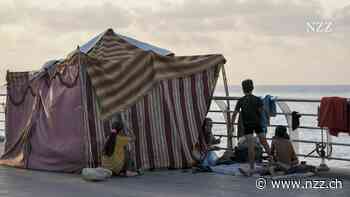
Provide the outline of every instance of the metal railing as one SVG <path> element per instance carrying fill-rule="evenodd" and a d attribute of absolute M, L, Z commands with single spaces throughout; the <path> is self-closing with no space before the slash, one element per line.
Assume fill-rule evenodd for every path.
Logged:
<path fill-rule="evenodd" d="M 279 98 L 275 100 L 277 101 L 275 102 L 291 102 L 312 103 L 320 103 L 320 99 L 299 99 L 283 98 Z M 214 95 L 213 100 L 235 101 L 236 101 L 241 97 L 229 97 L 215 96 Z M 293 142 L 295 142 L 303 144 L 315 144 L 320 142 L 318 141 L 307 140 L 303 140 L 297 139 L 299 140 L 293 140 Z M 319 130 L 321 135 L 321 128 L 317 126 L 302 126 L 302 125 L 298 128 L 302 129 Z M 341 143 L 331 142 L 332 143 L 328 143 L 333 146 L 346 147 L 350 147 L 350 144 L 345 143 Z M 326 158 L 328 159 L 344 161 L 350 161 L 350 159 L 347 158 L 331 157 Z M 0 109 L 0 114 L 5 114 L 5 110 L 1 110 L 5 108 L 5 104 L 4 102 L 0 102 Z M 304 116 L 317 117 L 317 114 L 305 113 L 300 113 L 300 115 Z M 226 135 L 215 135 L 215 136 L 228 138 L 232 137 L 228 141 L 237 136 L 233 135 L 230 136 Z M 226 122 L 213 122 L 214 125 L 228 125 L 228 123 Z M 217 110 L 209 110 L 209 112 L 214 113 L 223 113 L 223 111 Z M 5 126 L 5 119 L 0 119 L 0 123 Z M 320 158 L 319 156 L 307 155 L 311 158 Z M 3 98 L 7 96 L 6 94 L 0 94 L 0 98 Z M 275 114 L 278 115 L 290 115 L 292 114 L 280 113 Z M 229 114 L 233 112 L 234 111 L 229 110 L 229 111 L 224 112 Z M 298 156 L 307 156 L 306 154 L 298 154 Z M 270 127 L 275 127 L 278 125 L 270 125 Z M 225 150 L 229 150 L 231 148 L 222 148 Z M 4 128 L 0 128 L 0 131 L 4 131 Z M 234 123 L 234 126 L 237 126 L 237 123 Z M 272 138 L 268 138 L 269 141 Z M 288 128 L 288 125 L 284 125 L 287 126 Z M 5 99 L 0 99 L 3 100 Z"/>
<path fill-rule="evenodd" d="M 304 99 L 282 98 L 278 98 L 274 101 L 279 102 L 310 103 L 320 103 L 320 99 Z M 241 97 L 237 97 L 215 96 L 211 98 L 214 100 L 229 101 L 239 101 L 237 100 Z M 294 142 L 301 144 L 313 144 L 320 143 L 320 141 L 306 140 L 295 139 L 291 141 Z M 317 126 L 305 126 L 301 125 L 297 128 L 304 129 L 316 130 L 320 131 L 320 135 L 324 135 L 322 133 L 322 128 L 321 128 Z M 226 125 L 228 130 L 233 126 L 237 127 L 238 123 L 231 123 L 231 125 L 227 122 L 215 122 L 214 120 L 213 125 Z M 226 140 L 231 141 L 238 136 L 236 135 L 229 135 L 230 131 L 227 131 L 228 135 L 223 135 L 215 134 L 214 136 L 227 138 L 229 139 Z M 346 143 L 329 142 L 328 144 L 332 146 L 345 147 L 350 147 L 350 144 Z M 216 110 L 209 110 L 210 113 L 225 113 L 230 115 L 234 111 L 230 110 L 226 111 Z M 331 157 L 331 156 L 326 158 L 326 159 L 333 160 L 346 161 L 350 161 L 350 158 Z M 321 158 L 321 157 L 317 155 L 317 156 L 305 154 L 296 154 L 299 156 L 314 158 Z M 317 114 L 307 113 L 299 113 L 300 115 L 305 116 L 311 117 L 315 117 L 319 116 Z M 276 115 L 290 115 L 292 114 L 284 113 L 276 113 Z M 275 127 L 279 125 L 274 125 L 272 124 L 268 126 L 271 127 Z M 230 150 L 231 148 L 227 147 L 229 148 L 223 148 L 226 150 Z M 283 125 L 288 128 L 290 126 L 288 125 Z M 267 138 L 267 140 L 272 140 L 271 138 Z"/>
<path fill-rule="evenodd" d="M 2 118 L 3 117 L 5 117 L 5 109 L 4 111 L 5 107 L 5 102 L 2 101 L 6 99 L 2 99 L 5 98 L 6 98 L 7 95 L 3 93 L 0 93 L 0 114 L 3 114 Z M 0 124 L 5 125 L 5 119 L 0 119 Z M 5 130 L 5 129 L 0 127 L 0 132 L 4 132 Z"/>

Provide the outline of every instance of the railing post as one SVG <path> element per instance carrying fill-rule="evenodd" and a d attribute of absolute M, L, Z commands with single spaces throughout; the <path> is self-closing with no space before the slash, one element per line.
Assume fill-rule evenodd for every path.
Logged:
<path fill-rule="evenodd" d="M 294 140 L 299 140 L 299 135 L 298 130 L 293 131 L 292 123 L 293 121 L 292 115 L 292 111 L 287 103 L 287 102 L 280 101 L 276 103 L 285 115 L 286 121 L 288 126 L 288 130 L 290 135 L 291 141 L 292 139 L 292 144 L 297 155 L 298 153 L 299 155 L 299 143 Z"/>
<path fill-rule="evenodd" d="M 227 121 L 226 119 L 227 134 L 228 138 L 227 139 L 227 148 L 233 148 L 233 130 L 234 126 L 232 125 L 231 124 L 230 104 L 230 103 L 229 99 L 226 100 L 227 106 L 226 111 Z M 229 97 L 229 93 L 227 79 L 226 75 L 225 68 L 226 67 L 222 66 L 222 73 L 224 85 L 226 97 Z"/>

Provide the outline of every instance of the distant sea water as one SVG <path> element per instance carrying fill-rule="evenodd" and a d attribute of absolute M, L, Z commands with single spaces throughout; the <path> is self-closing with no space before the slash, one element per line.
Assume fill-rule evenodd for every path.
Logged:
<path fill-rule="evenodd" d="M 303 99 L 307 98 L 312 99 L 319 99 L 325 96 L 337 96 L 350 98 L 350 85 L 272 85 L 270 86 L 256 86 L 254 92 L 255 95 L 259 96 L 263 96 L 267 94 L 281 98 L 296 98 Z M 312 113 L 316 114 L 318 105 L 317 103 L 293 103 L 289 102 L 288 104 L 293 111 L 297 111 L 301 113 Z M 299 129 L 299 138 L 305 140 L 311 140 L 320 141 L 321 139 L 320 131 L 318 130 Z M 333 146 L 332 157 L 338 157 L 350 159 L 350 147 Z M 316 117 L 301 117 L 301 125 L 306 126 L 317 126 L 317 121 Z M 350 136 L 346 134 L 342 134 L 337 137 L 332 137 L 332 142 L 345 143 L 350 144 Z M 312 151 L 315 145 L 311 144 L 299 144 L 299 153 L 306 154 Z M 229 86 L 229 92 L 230 96 L 242 96 L 241 86 Z M 350 167 L 350 162 L 336 161 L 334 160 L 326 161 L 329 166 L 346 167 Z M 271 119 L 271 124 L 281 124 L 286 125 L 286 119 L 282 116 L 276 116 Z M 215 125 L 213 129 L 215 134 L 226 134 L 226 125 Z M 215 121 L 224 121 L 223 115 L 220 113 L 210 113 L 207 115 Z M 224 86 L 218 85 L 215 90 L 214 95 L 219 96 L 225 96 Z M 302 157 L 299 157 L 300 160 L 305 160 L 310 163 L 315 164 L 319 164 L 320 160 L 318 159 L 306 159 Z M 268 137 L 272 137 L 274 133 L 273 127 L 268 130 Z M 211 107 L 211 109 L 218 109 L 218 107 L 213 100 Z M 223 137 L 221 145 L 225 148 L 227 141 Z M 6 93 L 6 87 L 0 87 L 0 93 Z M 6 98 L 0 97 L 0 103 L 4 103 Z M 0 129 L 4 129 L 4 123 L 0 121 Z M 4 114 L 0 113 L 0 120 L 4 120 Z M 231 102 L 231 109 L 234 108 L 235 102 Z M 5 111 L 2 106 L 0 106 L 0 112 Z M 0 131 L 0 135 L 5 134 Z"/>

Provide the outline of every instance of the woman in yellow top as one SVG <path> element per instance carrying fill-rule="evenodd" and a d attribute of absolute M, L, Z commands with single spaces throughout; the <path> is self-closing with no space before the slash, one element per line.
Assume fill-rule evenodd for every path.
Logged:
<path fill-rule="evenodd" d="M 127 149 L 127 145 L 131 140 L 131 138 L 123 133 L 123 124 L 120 120 L 112 123 L 112 129 L 110 134 L 105 144 L 104 149 L 104 154 L 102 160 L 102 167 L 105 168 L 110 169 L 115 175 L 134 176 L 138 175 L 132 161 L 130 157 L 130 153 Z"/>

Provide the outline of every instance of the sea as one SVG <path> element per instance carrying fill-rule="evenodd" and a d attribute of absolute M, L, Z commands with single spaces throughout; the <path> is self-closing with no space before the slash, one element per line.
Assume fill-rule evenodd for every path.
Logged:
<path fill-rule="evenodd" d="M 254 94 L 262 97 L 266 95 L 270 95 L 279 98 L 308 99 L 319 99 L 328 96 L 336 96 L 350 98 L 350 85 L 264 85 L 255 87 Z M 319 103 L 313 103 L 287 102 L 292 111 L 296 111 L 300 113 L 316 114 Z M 298 129 L 299 139 L 305 140 L 320 141 L 322 140 L 321 130 Z M 331 156 L 350 160 L 350 146 L 336 146 L 332 145 L 332 152 Z M 330 137 L 328 140 L 332 142 L 350 144 L 350 137 L 347 133 L 341 134 L 337 137 Z M 317 118 L 306 116 L 300 118 L 300 124 L 303 126 L 310 126 L 317 127 Z M 313 144 L 299 143 L 298 153 L 303 154 L 307 154 L 313 151 L 316 146 Z M 350 167 L 350 161 L 326 160 L 326 164 L 331 167 Z M 243 94 L 239 85 L 232 85 L 227 88 L 229 88 L 229 96 L 241 97 Z M 280 115 L 271 118 L 271 124 L 278 125 L 286 125 L 287 123 L 285 117 Z M 227 134 L 226 125 L 214 125 L 213 130 L 213 134 L 220 134 L 224 135 Z M 223 113 L 208 113 L 208 117 L 212 118 L 216 122 L 223 122 L 224 118 Z M 299 160 L 316 165 L 320 165 L 320 159 L 306 158 L 300 155 Z M 224 86 L 218 85 L 214 92 L 214 96 L 226 96 Z M 218 110 L 219 108 L 215 101 L 212 101 L 210 109 L 213 110 Z M 269 128 L 267 136 L 271 138 L 274 134 L 274 128 Z M 226 138 L 222 138 L 220 146 L 226 147 L 227 142 Z M 6 93 L 6 87 L 0 87 L 0 93 Z M 233 101 L 229 103 L 232 110 L 236 102 Z M 5 103 L 5 98 L 0 96 L 0 103 Z M 0 121 L 0 129 L 4 129 L 4 123 Z M 4 114 L 0 113 L 0 120 L 4 120 Z M 4 111 L 4 108 L 1 104 L 0 108 L 0 112 Z M 327 137 L 324 133 L 323 137 L 326 141 Z M 0 131 L 0 135 L 4 135 L 3 131 Z M 315 156 L 318 154 L 314 152 L 311 154 Z M 278 108 L 276 108 L 278 112 L 282 111 Z"/>

